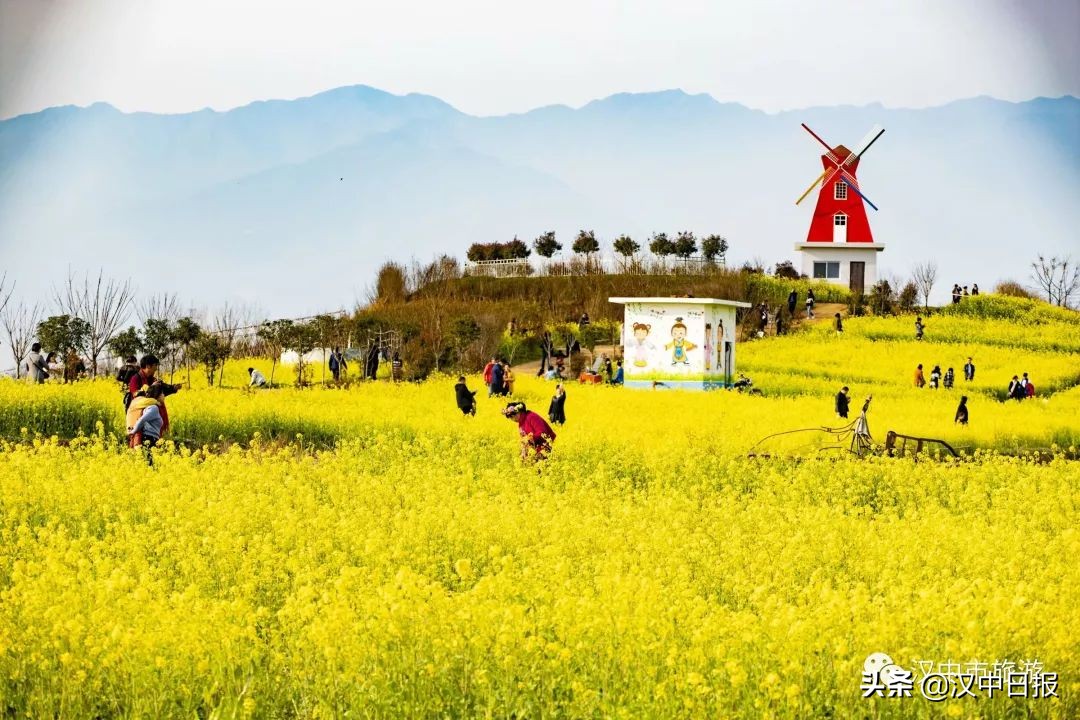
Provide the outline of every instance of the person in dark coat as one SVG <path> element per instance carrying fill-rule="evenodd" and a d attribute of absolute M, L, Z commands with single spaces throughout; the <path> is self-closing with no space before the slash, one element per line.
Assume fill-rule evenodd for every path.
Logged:
<path fill-rule="evenodd" d="M 848 419 L 849 405 L 849 388 L 845 386 L 837 393 L 835 401 L 835 407 L 838 417 L 845 419 Z"/>
<path fill-rule="evenodd" d="M 954 423 L 958 423 L 967 426 L 969 418 L 967 404 L 967 396 L 962 396 L 956 411 L 954 419 Z"/>
<path fill-rule="evenodd" d="M 834 313 L 834 327 L 837 333 L 839 334 L 843 333 L 843 325 L 842 318 L 840 313 Z"/>
<path fill-rule="evenodd" d="M 795 289 L 792 289 L 789 294 L 787 300 L 787 304 L 790 316 L 794 316 L 797 302 L 797 294 Z"/>
<path fill-rule="evenodd" d="M 506 394 L 506 390 L 504 382 L 504 370 L 501 362 L 496 362 L 492 368 L 490 391 L 491 396 L 501 396 Z"/>
<path fill-rule="evenodd" d="M 373 380 L 376 379 L 380 360 L 380 347 L 376 344 L 370 347 L 367 355 L 365 368 L 367 377 Z"/>
<path fill-rule="evenodd" d="M 963 368 L 965 381 L 973 381 L 975 376 L 975 367 L 973 363 L 972 357 L 968 357 L 966 363 Z"/>
<path fill-rule="evenodd" d="M 457 405 L 464 415 L 476 415 L 476 391 L 471 391 L 467 388 L 465 376 L 460 376 L 455 387 L 456 401 Z"/>
<path fill-rule="evenodd" d="M 563 385 L 560 383 L 556 385 L 555 391 L 549 406 L 549 419 L 551 423 L 561 425 L 566 422 L 565 409 L 566 394 Z"/>

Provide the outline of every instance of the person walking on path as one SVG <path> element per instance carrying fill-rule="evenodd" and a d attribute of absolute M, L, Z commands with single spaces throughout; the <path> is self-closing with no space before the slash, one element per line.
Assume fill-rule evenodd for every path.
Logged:
<path fill-rule="evenodd" d="M 835 409 L 838 417 L 844 419 L 848 419 L 849 407 L 849 388 L 845 385 L 837 394 L 835 400 Z"/>
<path fill-rule="evenodd" d="M 834 316 L 834 327 L 838 335 L 842 334 L 844 332 L 843 323 L 841 315 L 837 312 Z"/>
<path fill-rule="evenodd" d="M 967 396 L 962 396 L 961 398 L 954 417 L 954 424 L 968 425 L 969 416 L 967 405 Z"/>
<path fill-rule="evenodd" d="M 974 380 L 975 374 L 975 367 L 973 363 L 972 357 L 968 357 L 966 363 L 963 368 L 964 374 L 964 379 L 969 382 Z"/>
<path fill-rule="evenodd" d="M 465 376 L 459 376 L 455 388 L 456 404 L 465 416 L 475 416 L 476 412 L 476 391 L 468 390 Z"/>
<path fill-rule="evenodd" d="M 34 342 L 24 361 L 27 382 L 33 384 L 43 384 L 49 375 L 45 358 L 41 355 L 41 344 L 38 342 Z"/>
<path fill-rule="evenodd" d="M 922 388 L 926 385 L 922 364 L 918 364 L 914 374 L 914 384 L 916 388 Z"/>
<path fill-rule="evenodd" d="M 929 381 L 929 387 L 932 389 L 938 389 L 939 387 L 942 375 L 941 370 L 939 365 L 935 365 L 931 371 Z"/>
<path fill-rule="evenodd" d="M 267 378 L 258 370 L 249 366 L 248 370 L 250 379 L 249 384 L 249 388 L 264 388 L 267 384 Z"/>
<path fill-rule="evenodd" d="M 942 381 L 944 389 L 952 389 L 954 382 L 954 371 L 952 367 L 951 367 L 946 370 L 943 376 Z"/>
<path fill-rule="evenodd" d="M 808 289 L 807 296 L 805 303 L 807 315 L 808 319 L 813 319 L 814 317 L 815 296 L 812 288 Z"/>
<path fill-rule="evenodd" d="M 794 317 L 797 301 L 797 294 L 796 289 L 792 288 L 788 295 L 787 302 L 788 311 L 790 316 Z"/>
<path fill-rule="evenodd" d="M 547 458 L 551 453 L 552 445 L 556 438 L 556 434 L 549 424 L 538 414 L 527 409 L 523 402 L 510 402 L 503 411 L 504 416 L 516 422 L 521 440 L 521 456 L 522 460 L 540 461 Z"/>
<path fill-rule="evenodd" d="M 565 409 L 566 395 L 563 385 L 560 383 L 556 385 L 554 393 L 550 403 L 548 413 L 551 424 L 556 425 L 561 425 L 566 423 Z"/>
<path fill-rule="evenodd" d="M 925 327 L 921 316 L 917 316 L 915 322 L 915 339 L 920 342 L 924 336 Z"/>

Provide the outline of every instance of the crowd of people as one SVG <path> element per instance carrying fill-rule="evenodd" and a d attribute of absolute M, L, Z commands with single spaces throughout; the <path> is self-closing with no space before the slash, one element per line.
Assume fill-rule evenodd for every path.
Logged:
<path fill-rule="evenodd" d="M 959 284 L 954 284 L 951 292 L 952 302 L 954 304 L 959 304 L 963 297 L 974 296 L 979 296 L 979 288 L 977 283 L 972 285 L 970 291 L 967 285 L 961 287 Z"/>

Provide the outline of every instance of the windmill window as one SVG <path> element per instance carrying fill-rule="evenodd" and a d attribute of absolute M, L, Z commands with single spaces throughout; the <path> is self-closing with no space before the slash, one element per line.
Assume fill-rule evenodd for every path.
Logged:
<path fill-rule="evenodd" d="M 834 191 L 834 199 L 839 200 L 846 200 L 848 197 L 848 186 L 846 182 L 842 181 L 835 182 Z"/>
<path fill-rule="evenodd" d="M 847 216 L 842 213 L 837 213 L 834 217 L 834 226 L 847 226 Z"/>
<path fill-rule="evenodd" d="M 840 262 L 814 262 L 813 267 L 813 278 L 818 279 L 838 279 L 840 276 Z"/>

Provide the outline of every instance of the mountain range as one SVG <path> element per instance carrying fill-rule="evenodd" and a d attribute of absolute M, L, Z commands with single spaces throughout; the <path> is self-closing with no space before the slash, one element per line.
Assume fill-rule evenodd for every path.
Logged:
<path fill-rule="evenodd" d="M 679 91 L 613 95 L 577 108 L 556 105 L 499 117 L 473 117 L 432 96 L 390 94 L 367 86 L 350 86 L 299 99 L 262 101 L 224 112 L 207 110 L 177 115 L 122 112 L 106 104 L 58 107 L 0 122 L 0 268 L 18 280 L 21 295 L 44 297 L 71 267 L 133 277 L 142 290 L 166 289 L 203 306 L 232 300 L 255 303 L 276 316 L 347 306 L 363 296 L 381 262 L 449 254 L 462 257 L 469 243 L 532 237 L 553 229 L 567 248 L 579 228 L 592 229 L 604 240 L 627 232 L 644 245 L 652 231 L 719 233 L 729 238 L 729 261 L 794 259 L 793 243 L 805 240 L 815 196 L 796 208 L 794 201 L 821 171 L 821 147 L 799 126 L 803 121 L 832 144 L 854 145 L 875 122 L 887 130 L 858 166 L 861 187 L 881 211 L 869 213 L 876 240 L 887 245 L 880 259 L 882 272 L 903 278 L 916 261 L 937 259 L 943 292 L 954 282 L 990 287 L 1000 278 L 1026 279 L 1034 255 L 1080 251 L 1080 100 L 1071 96 L 1014 103 L 981 97 L 926 109 L 892 109 L 880 105 L 821 107 L 772 114 Z"/>

